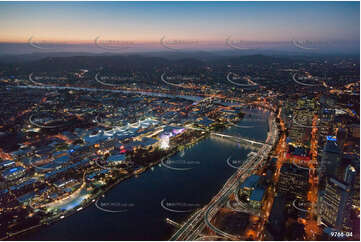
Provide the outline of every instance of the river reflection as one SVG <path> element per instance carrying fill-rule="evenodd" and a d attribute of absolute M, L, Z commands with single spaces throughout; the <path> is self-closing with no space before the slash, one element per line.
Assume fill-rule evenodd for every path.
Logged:
<path fill-rule="evenodd" d="M 184 165 L 188 165 L 193 169 L 183 170 L 173 170 L 161 165 L 158 165 L 137 177 L 132 178 L 121 183 L 108 192 L 97 204 L 105 209 L 100 209 L 96 206 L 92 205 L 76 214 L 62 220 L 48 227 L 28 233 L 17 239 L 26 240 L 167 240 L 176 229 L 165 222 L 166 217 L 178 222 L 183 222 L 192 211 L 208 203 L 213 196 L 218 192 L 228 178 L 234 173 L 235 169 L 227 165 L 227 159 L 231 155 L 232 159 L 245 160 L 251 149 L 230 141 L 210 137 L 203 140 L 182 152 L 170 158 L 175 161 L 183 160 Z M 246 115 L 245 120 L 237 124 L 244 126 L 256 126 L 252 128 L 231 127 L 221 133 L 238 135 L 260 141 L 264 141 L 268 132 L 267 121 L 267 114 L 253 109 L 254 115 Z M 252 118 L 259 121 L 253 122 Z M 120 212 L 108 212 L 110 211 L 122 211 Z"/>

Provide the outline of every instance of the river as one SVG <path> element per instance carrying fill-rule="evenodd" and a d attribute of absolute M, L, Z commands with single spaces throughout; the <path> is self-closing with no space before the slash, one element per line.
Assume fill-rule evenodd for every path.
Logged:
<path fill-rule="evenodd" d="M 236 170 L 227 164 L 227 158 L 231 157 L 232 160 L 245 160 L 248 153 L 253 151 L 234 142 L 218 138 L 209 137 L 171 157 L 171 161 L 183 161 L 190 170 L 175 170 L 159 165 L 139 175 L 118 184 L 101 198 L 98 203 L 101 207 L 116 212 L 108 212 L 100 210 L 94 204 L 75 214 L 49 226 L 25 234 L 17 238 L 23 240 L 167 240 L 175 230 L 173 226 L 166 223 L 164 219 L 169 218 L 177 222 L 182 223 L 190 215 L 191 211 L 208 203 L 211 199 L 221 188 L 226 181 Z M 254 115 L 246 115 L 245 120 L 238 123 L 241 127 L 232 127 L 220 132 L 237 136 L 237 135 L 254 139 L 260 141 L 264 141 L 267 135 L 268 128 L 267 123 L 267 114 L 253 109 Z M 256 118 L 256 122 L 249 121 Z M 160 206 L 163 200 L 164 207 Z"/>

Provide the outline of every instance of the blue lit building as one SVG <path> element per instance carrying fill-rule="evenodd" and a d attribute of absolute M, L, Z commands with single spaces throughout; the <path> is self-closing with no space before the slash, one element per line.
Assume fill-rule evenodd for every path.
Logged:
<path fill-rule="evenodd" d="M 9 181 L 20 178 L 21 177 L 25 174 L 26 170 L 25 168 L 19 166 L 17 167 L 9 168 L 5 170 L 2 172 L 2 176 L 5 180 Z"/>
<path fill-rule="evenodd" d="M 115 165 L 124 164 L 126 159 L 126 156 L 122 154 L 117 154 L 119 155 L 112 155 L 108 157 L 107 162 L 110 165 Z"/>
<path fill-rule="evenodd" d="M 259 182 L 260 178 L 260 176 L 256 175 L 251 175 L 241 184 L 240 189 L 240 194 L 243 195 L 243 194 L 248 196 L 246 197 L 250 197 L 253 190 L 255 190 Z"/>

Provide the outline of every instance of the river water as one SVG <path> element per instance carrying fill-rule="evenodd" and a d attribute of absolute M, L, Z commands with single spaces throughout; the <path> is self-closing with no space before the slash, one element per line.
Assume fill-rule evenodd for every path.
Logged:
<path fill-rule="evenodd" d="M 26 233 L 17 239 L 26 240 L 167 240 L 176 229 L 172 226 L 165 222 L 166 217 L 181 223 L 190 215 L 191 211 L 208 203 L 211 199 L 221 188 L 225 182 L 236 170 L 227 164 L 227 158 L 241 161 L 246 159 L 248 153 L 253 150 L 231 141 L 214 137 L 209 137 L 170 158 L 174 161 L 183 161 L 190 170 L 175 170 L 159 165 L 139 175 L 122 182 L 106 193 L 104 198 L 100 199 L 98 203 L 103 208 L 113 211 L 119 211 L 115 213 L 103 211 L 92 205 L 77 213 L 47 227 Z M 238 123 L 242 127 L 232 127 L 220 132 L 222 133 L 250 138 L 260 141 L 264 141 L 268 132 L 267 118 L 268 114 L 258 110 L 253 110 L 251 116 L 246 115 L 245 120 Z"/>

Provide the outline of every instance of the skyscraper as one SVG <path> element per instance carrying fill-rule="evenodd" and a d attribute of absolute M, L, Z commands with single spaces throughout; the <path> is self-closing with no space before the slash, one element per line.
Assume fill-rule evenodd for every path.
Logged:
<path fill-rule="evenodd" d="M 287 163 L 282 165 L 280 172 L 277 190 L 277 193 L 282 194 L 289 196 L 302 197 L 306 197 L 307 192 L 309 189 L 309 181 L 308 183 L 309 175 L 309 171 L 306 169 L 299 168 L 292 164 L 287 164 Z"/>
<path fill-rule="evenodd" d="M 337 144 L 337 142 L 335 138 L 331 136 L 327 136 L 327 140 L 324 146 L 323 153 L 322 151 L 322 156 L 320 168 L 320 182 L 325 185 L 325 178 L 328 177 L 334 176 L 336 175 L 336 171 L 341 159 L 341 152 Z"/>
<path fill-rule="evenodd" d="M 338 231 L 350 230 L 350 216 L 352 200 L 352 186 L 356 172 L 355 168 L 350 165 L 346 169 L 344 175 L 344 181 L 339 181 L 332 177 L 327 179 L 324 193 L 321 198 L 320 207 L 320 218 L 321 222 L 334 229 Z"/>
<path fill-rule="evenodd" d="M 349 185 L 353 185 L 355 176 L 356 174 L 356 170 L 352 165 L 348 165 L 346 168 L 344 176 L 344 182 Z"/>

